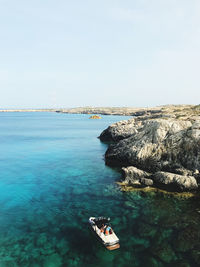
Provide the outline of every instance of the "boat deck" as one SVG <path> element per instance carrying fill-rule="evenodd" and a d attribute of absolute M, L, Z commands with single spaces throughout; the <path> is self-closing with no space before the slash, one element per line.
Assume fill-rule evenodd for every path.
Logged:
<path fill-rule="evenodd" d="M 118 238 L 114 232 L 114 230 L 112 234 L 106 235 L 102 232 L 100 230 L 97 226 L 93 226 L 94 231 L 95 231 L 100 238 L 101 238 L 105 245 L 106 247 L 106 244 L 112 243 L 111 244 L 116 242 L 117 239 L 118 241 Z M 121 246 L 118 244 L 114 244 L 116 245 L 110 245 L 110 246 L 108 245 L 111 249 L 115 249 L 116 248 L 111 248 L 112 247 L 116 246 L 115 247 L 117 248 Z"/>
<path fill-rule="evenodd" d="M 98 228 L 97 226 L 93 221 L 94 218 L 95 220 L 95 217 L 90 217 L 89 221 L 91 228 L 93 231 L 101 241 L 105 247 L 109 250 L 114 250 L 120 248 L 119 239 L 114 232 L 112 228 L 112 233 L 110 233 L 107 235 L 103 234 L 105 233 L 100 230 L 101 228 L 102 230 L 102 224 L 98 225 Z M 99 217 L 103 222 L 104 217 Z M 104 226 L 104 221 L 103 224 Z"/>

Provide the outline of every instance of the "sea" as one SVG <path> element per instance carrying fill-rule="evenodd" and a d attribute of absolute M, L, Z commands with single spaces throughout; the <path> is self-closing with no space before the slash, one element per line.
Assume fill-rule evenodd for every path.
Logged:
<path fill-rule="evenodd" d="M 51 112 L 6 112 L 0 114 L 0 267 L 61 267 L 81 266 L 114 267 L 155 267 L 174 266 L 179 267 L 200 266 L 200 199 L 195 197 L 189 198 L 164 193 L 135 191 L 131 192 L 123 192 L 117 182 L 122 179 L 120 170 L 106 166 L 104 157 L 108 144 L 102 143 L 98 137 L 102 131 L 112 123 L 130 118 L 122 116 L 102 116 L 102 119 L 94 120 L 89 119 L 89 115 L 66 114 Z M 120 240 L 120 249 L 109 251 L 99 242 L 88 227 L 88 220 L 90 216 L 105 216 L 111 218 L 111 225 Z"/>

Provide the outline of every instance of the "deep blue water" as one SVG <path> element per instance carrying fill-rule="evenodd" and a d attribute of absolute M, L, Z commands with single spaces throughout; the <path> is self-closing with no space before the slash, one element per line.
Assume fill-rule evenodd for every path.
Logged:
<path fill-rule="evenodd" d="M 89 120 L 87 115 L 72 115 L 53 113 L 0 113 L 0 234 L 0 267 L 9 266 L 43 266 L 48 267 L 71 266 L 162 266 L 197 266 L 200 261 L 200 201 L 196 199 L 184 199 L 156 193 L 122 192 L 115 182 L 121 178 L 120 173 L 104 165 L 104 155 L 107 145 L 100 142 L 98 137 L 102 130 L 112 123 L 127 118 L 118 116 L 105 116 L 100 120 Z M 107 216 L 111 217 L 113 227 L 120 239 L 121 249 L 114 251 L 107 251 L 90 232 L 87 226 L 88 216 Z"/>

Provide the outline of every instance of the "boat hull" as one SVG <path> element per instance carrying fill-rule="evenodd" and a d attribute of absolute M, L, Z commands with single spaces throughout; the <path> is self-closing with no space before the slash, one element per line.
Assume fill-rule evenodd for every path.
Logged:
<path fill-rule="evenodd" d="M 104 246 L 109 250 L 114 250 L 120 248 L 120 244 L 118 242 L 117 244 L 110 246 Z"/>

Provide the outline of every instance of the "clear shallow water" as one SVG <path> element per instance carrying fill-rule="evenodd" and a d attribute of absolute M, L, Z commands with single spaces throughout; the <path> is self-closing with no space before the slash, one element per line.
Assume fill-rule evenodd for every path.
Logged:
<path fill-rule="evenodd" d="M 89 120 L 87 115 L 71 115 L 52 113 L 0 113 L 0 142 L 1 146 L 0 161 L 0 266 L 43 266 L 48 267 L 71 266 L 169 266 L 197 266 L 200 261 L 200 212 L 200 201 L 196 199 L 185 200 L 153 193 L 122 193 L 114 182 L 120 178 L 120 173 L 104 165 L 103 157 L 107 146 L 96 139 L 102 130 L 112 123 L 127 118 L 116 116 L 103 116 L 103 120 Z M 102 215 L 111 217 L 113 227 L 121 241 L 121 249 L 109 252 L 100 244 L 90 232 L 87 226 L 88 216 L 98 216 Z"/>

